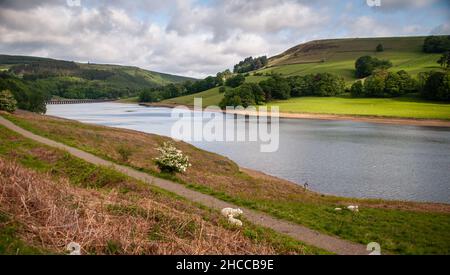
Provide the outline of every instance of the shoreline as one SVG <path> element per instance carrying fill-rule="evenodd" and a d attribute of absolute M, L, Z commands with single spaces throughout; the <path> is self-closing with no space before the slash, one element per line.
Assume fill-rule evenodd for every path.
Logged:
<path fill-rule="evenodd" d="M 393 117 L 368 116 L 360 115 L 347 115 L 327 114 L 305 113 L 298 113 L 280 112 L 279 118 L 288 119 L 306 119 L 317 120 L 340 121 L 349 121 L 380 124 L 413 126 L 432 127 L 443 127 L 450 128 L 450 120 L 428 119 L 405 118 Z M 185 106 L 192 110 L 193 110 L 193 106 L 165 103 L 136 103 L 136 104 L 147 107 L 156 107 L 173 108 L 181 106 Z M 223 113 L 243 115 L 258 116 L 265 113 L 260 114 L 243 111 L 228 112 L 230 111 L 222 111 Z"/>

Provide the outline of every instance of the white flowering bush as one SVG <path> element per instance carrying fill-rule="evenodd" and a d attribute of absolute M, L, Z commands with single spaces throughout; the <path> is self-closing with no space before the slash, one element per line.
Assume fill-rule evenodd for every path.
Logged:
<path fill-rule="evenodd" d="M 188 156 L 184 155 L 181 150 L 177 149 L 171 142 L 164 142 L 163 146 L 156 149 L 160 152 L 160 156 L 155 159 L 157 165 L 162 172 L 166 172 L 170 173 L 179 172 L 179 173 L 184 172 L 191 166 Z"/>

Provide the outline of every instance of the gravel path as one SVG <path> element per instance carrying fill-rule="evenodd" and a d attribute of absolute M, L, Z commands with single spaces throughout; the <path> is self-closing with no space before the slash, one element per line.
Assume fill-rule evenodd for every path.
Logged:
<path fill-rule="evenodd" d="M 216 198 L 187 188 L 180 184 L 154 177 L 126 166 L 118 165 L 112 162 L 108 161 L 86 152 L 34 134 L 14 124 L 8 120 L 0 116 L 0 124 L 24 136 L 25 137 L 46 145 L 64 150 L 77 157 L 93 164 L 110 167 L 138 180 L 152 184 L 158 187 L 172 192 L 192 201 L 202 204 L 213 209 L 220 210 L 226 207 L 239 208 L 243 210 L 246 219 L 255 224 L 270 228 L 280 233 L 288 235 L 306 244 L 314 246 L 336 254 L 349 255 L 368 255 L 369 253 L 364 245 L 359 244 L 321 233 L 300 225 L 286 221 L 277 219 L 271 216 L 222 201 Z"/>

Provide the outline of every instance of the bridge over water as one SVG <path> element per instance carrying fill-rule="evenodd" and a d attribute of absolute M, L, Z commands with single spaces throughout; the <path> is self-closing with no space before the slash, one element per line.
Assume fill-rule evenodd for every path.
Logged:
<path fill-rule="evenodd" d="M 112 99 L 53 99 L 46 102 L 47 105 L 67 104 L 76 104 L 95 103 L 108 102 L 115 101 Z"/>

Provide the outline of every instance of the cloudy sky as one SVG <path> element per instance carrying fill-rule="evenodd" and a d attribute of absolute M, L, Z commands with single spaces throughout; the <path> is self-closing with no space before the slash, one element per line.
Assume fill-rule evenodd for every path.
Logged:
<path fill-rule="evenodd" d="M 133 65 L 152 70 L 196 77 L 203 77 L 231 67 L 246 56 L 274 55 L 300 43 L 316 39 L 348 37 L 361 37 L 407 35 L 450 34 L 450 0 L 379 0 L 381 5 L 377 6 L 377 0 L 356 0 L 352 1 L 334 0 L 183 0 L 52 0 L 0 0 L 0 54 L 32 55 L 84 62 L 107 63 Z"/>

